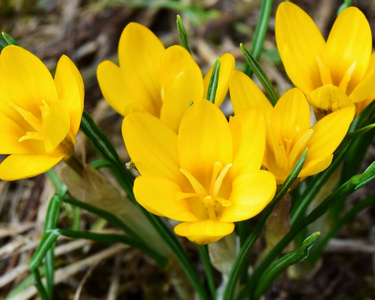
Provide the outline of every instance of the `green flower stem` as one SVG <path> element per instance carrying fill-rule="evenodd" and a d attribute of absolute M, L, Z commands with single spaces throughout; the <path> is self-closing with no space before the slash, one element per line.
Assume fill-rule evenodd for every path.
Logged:
<path fill-rule="evenodd" d="M 259 18 L 253 38 L 252 45 L 250 50 L 250 54 L 257 60 L 259 59 L 263 46 L 267 30 L 270 17 L 272 11 L 272 7 L 273 1 L 271 0 L 262 0 L 261 9 Z M 251 77 L 252 73 L 252 69 L 250 67 L 248 63 L 247 63 L 244 70 L 244 73 Z"/>
<path fill-rule="evenodd" d="M 137 205 L 159 234 L 164 241 L 169 247 L 184 270 L 187 276 L 191 282 L 200 299 L 204 300 L 208 299 L 205 289 L 199 279 L 199 277 L 192 264 L 181 245 L 178 241 L 175 235 L 171 232 L 170 228 L 166 225 L 160 217 L 151 214 L 138 204 L 135 200 L 133 190 L 134 177 L 121 161 L 115 149 L 106 136 L 100 131 L 91 117 L 85 110 L 82 117 L 81 129 L 101 156 L 111 164 L 110 170 L 120 185 L 126 192 L 129 198 Z"/>
<path fill-rule="evenodd" d="M 256 287 L 253 300 L 257 300 L 264 294 L 275 279 L 287 268 L 292 265 L 296 263 L 301 262 L 308 258 L 310 251 L 315 244 L 320 235 L 320 232 L 316 232 L 304 240 L 302 246 L 291 252 L 285 255 L 275 262 L 268 270 L 259 280 L 259 285 Z"/>
<path fill-rule="evenodd" d="M 187 33 L 184 25 L 180 16 L 181 15 L 177 15 L 177 19 L 176 21 L 178 34 L 179 36 L 181 46 L 185 48 L 190 54 L 191 52 L 188 41 Z"/>
<path fill-rule="evenodd" d="M 54 169 L 50 169 L 50 170 L 46 172 L 47 177 L 49 178 L 56 190 L 56 194 L 60 195 L 62 196 L 66 194 L 68 190 L 66 185 L 62 183 L 55 170 Z"/>
<path fill-rule="evenodd" d="M 345 214 L 342 218 L 338 220 L 330 230 L 324 237 L 317 245 L 309 260 L 313 264 L 315 264 L 324 250 L 330 239 L 336 235 L 340 228 L 350 221 L 352 219 L 361 211 L 369 207 L 375 203 L 375 195 L 371 195 L 365 199 L 355 204 L 352 209 Z"/>
<path fill-rule="evenodd" d="M 47 293 L 41 280 L 40 274 L 38 269 L 37 268 L 32 271 L 33 277 L 33 282 L 36 288 L 41 299 L 42 300 L 48 300 L 51 298 L 49 297 L 48 297 Z"/>
<path fill-rule="evenodd" d="M 241 248 L 239 253 L 233 265 L 223 297 L 223 300 L 230 300 L 234 299 L 234 297 L 236 286 L 236 282 L 242 271 L 247 265 L 245 264 L 247 260 L 250 251 L 253 245 L 256 241 L 260 235 L 263 229 L 267 219 L 272 212 L 278 202 L 282 199 L 296 179 L 302 168 L 305 162 L 307 154 L 307 149 L 306 149 L 297 163 L 293 170 L 280 188 L 277 192 L 274 198 L 271 202 L 265 209 L 257 223 L 253 231 L 249 236 L 244 244 Z"/>
<path fill-rule="evenodd" d="M 278 101 L 278 97 L 276 92 L 270 80 L 254 56 L 248 51 L 246 49 L 243 44 L 240 44 L 240 47 L 246 60 L 247 64 L 247 66 L 251 66 L 250 67 L 257 77 L 266 91 L 269 97 L 269 100 L 274 107 Z"/>
<path fill-rule="evenodd" d="M 207 278 L 208 284 L 212 299 L 216 299 L 216 290 L 214 280 L 212 267 L 210 259 L 208 253 L 207 246 L 205 246 L 197 245 L 197 248 L 204 266 Z"/>
<path fill-rule="evenodd" d="M 216 95 L 219 79 L 219 75 L 221 62 L 220 58 L 217 58 L 214 64 L 212 73 L 210 79 L 207 92 L 206 99 L 213 103 L 215 103 Z"/>
<path fill-rule="evenodd" d="M 55 257 L 54 253 L 55 247 L 55 243 L 52 243 L 50 248 L 46 254 L 45 261 L 45 266 L 46 288 L 46 292 L 49 298 L 52 299 L 54 283 L 55 261 Z M 54 195 L 51 199 L 48 208 L 45 221 L 44 228 L 44 232 L 57 227 L 58 218 L 59 218 L 60 211 L 62 200 L 60 195 Z"/>
<path fill-rule="evenodd" d="M 298 233 L 321 216 L 337 201 L 357 190 L 375 178 L 375 162 L 373 162 L 362 174 L 354 176 L 345 183 L 339 187 L 319 205 L 308 215 L 304 218 L 298 221 L 298 223 L 294 224 L 289 232 L 267 255 L 258 265 L 254 271 L 246 288 L 249 291 L 253 294 L 255 289 L 258 284 L 258 280 L 268 268 L 269 266 L 282 251 L 294 238 Z"/>

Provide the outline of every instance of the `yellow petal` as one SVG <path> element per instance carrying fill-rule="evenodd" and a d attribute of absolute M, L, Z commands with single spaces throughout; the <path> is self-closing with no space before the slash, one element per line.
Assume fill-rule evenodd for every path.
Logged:
<path fill-rule="evenodd" d="M 332 161 L 333 157 L 332 153 L 326 157 L 319 157 L 315 159 L 308 161 L 306 161 L 299 175 L 298 176 L 299 178 L 303 178 L 317 174 L 323 171 L 328 168 Z"/>
<path fill-rule="evenodd" d="M 34 155 L 21 155 L 15 154 L 13 155 L 9 155 L 0 165 L 0 179 L 10 181 L 22 179 L 35 176 L 45 172 L 50 169 L 63 159 L 63 156 Z"/>
<path fill-rule="evenodd" d="M 283 63 L 287 73 L 292 82 L 306 94 L 310 93 L 314 89 L 321 85 L 320 76 L 320 72 L 318 66 L 317 59 L 321 54 L 325 42 L 319 30 L 312 19 L 301 9 L 291 2 L 282 2 L 277 9 L 275 24 L 275 30 L 277 46 Z"/>
<path fill-rule="evenodd" d="M 70 118 L 68 109 L 62 99 L 58 101 L 54 102 L 50 107 L 45 109 L 45 114 L 43 114 L 43 136 L 45 144 L 46 153 L 50 154 L 65 138 L 68 134 L 70 129 Z M 68 156 L 72 153 L 64 153 Z"/>
<path fill-rule="evenodd" d="M 230 96 L 235 114 L 247 108 L 252 107 L 257 107 L 261 109 L 265 114 L 267 121 L 268 119 L 273 107 L 261 90 L 258 87 L 248 76 L 243 73 L 239 71 L 233 71 L 230 81 L 229 89 L 230 91 Z"/>
<path fill-rule="evenodd" d="M 118 52 L 119 56 L 119 62 L 121 69 L 125 72 L 127 76 L 133 79 L 141 89 L 142 93 L 146 93 L 151 100 L 156 102 L 160 101 L 160 61 L 165 49 L 160 41 L 149 29 L 142 25 L 137 23 L 129 23 L 125 28 L 120 37 L 119 48 Z M 132 94 L 136 93 L 135 89 Z"/>
<path fill-rule="evenodd" d="M 4 48 L 1 53 L 0 57 L 1 63 L 0 78 L 10 97 L 9 102 L 13 102 L 22 108 L 32 113 L 36 116 L 40 116 L 40 107 L 43 100 L 49 104 L 57 100 L 57 91 L 52 77 L 49 71 L 43 63 L 34 55 L 28 51 L 18 46 L 11 45 Z"/>
<path fill-rule="evenodd" d="M 340 89 L 333 85 L 329 84 L 318 88 L 309 94 L 307 98 L 308 100 L 314 108 L 315 113 L 318 119 L 320 119 L 326 115 L 332 112 L 336 111 L 345 107 L 353 106 L 353 103 L 347 95 Z"/>
<path fill-rule="evenodd" d="M 355 64 L 354 70 L 351 72 L 350 80 L 355 86 L 363 77 L 367 70 L 370 58 L 372 47 L 372 39 L 371 30 L 368 22 L 363 14 L 358 8 L 351 7 L 346 9 L 339 15 L 334 24 L 329 35 L 325 49 L 323 59 L 325 64 L 330 70 L 331 76 L 334 84 L 338 86 L 346 73 L 353 64 Z"/>
<path fill-rule="evenodd" d="M 260 213 L 268 204 L 272 199 L 276 191 L 276 180 L 272 173 L 263 170 L 260 170 L 244 174 L 234 179 L 231 193 L 229 201 L 231 201 L 231 205 L 225 208 L 219 220 L 225 222 L 235 222 L 245 220 L 253 217 Z"/>
<path fill-rule="evenodd" d="M 339 110 L 328 115 L 317 122 L 312 128 L 314 132 L 307 145 L 308 149 L 308 152 L 306 160 L 306 164 L 311 161 L 317 158 L 325 158 L 334 152 L 341 142 L 345 136 L 354 117 L 355 113 L 355 107 L 351 106 Z"/>
<path fill-rule="evenodd" d="M 179 127 L 182 117 L 187 110 L 191 106 L 191 101 L 195 103 L 202 100 L 203 90 L 203 83 L 202 76 L 200 71 L 192 70 L 184 71 L 177 75 L 175 79 L 169 87 L 166 93 L 163 101 L 163 105 L 161 110 L 160 119 L 164 122 L 176 132 L 178 132 Z"/>
<path fill-rule="evenodd" d="M 188 199 L 178 199 L 177 194 L 181 192 L 181 187 L 174 182 L 167 179 L 146 176 L 142 176 L 135 179 L 134 192 L 137 202 L 152 212 L 157 212 L 158 214 L 174 220 L 188 222 L 197 221 L 198 219 L 193 213 L 190 208 L 189 201 Z"/>
<path fill-rule="evenodd" d="M 144 87 L 143 83 L 138 80 L 137 78 L 127 74 L 115 64 L 109 61 L 104 61 L 98 66 L 97 75 L 99 84 L 104 97 L 111 106 L 120 114 L 124 116 L 129 112 L 129 107 L 137 105 L 154 115 L 158 117 L 161 106 L 161 101 L 160 97 L 153 98 Z"/>
<path fill-rule="evenodd" d="M 196 222 L 178 224 L 174 229 L 175 233 L 178 235 L 186 237 L 191 241 L 198 244 L 202 245 L 215 242 L 219 240 L 223 237 L 233 232 L 234 228 L 234 223 L 227 223 L 216 220 L 204 220 Z"/>
<path fill-rule="evenodd" d="M 223 102 L 228 91 L 229 82 L 231 77 L 231 75 L 234 70 L 235 64 L 235 60 L 232 54 L 228 53 L 224 53 L 220 58 L 220 62 L 219 79 L 216 93 L 215 102 L 216 106 L 220 107 Z M 204 94 L 205 99 L 207 94 L 209 84 L 213 69 L 213 65 L 204 77 L 204 87 L 205 85 Z"/>
<path fill-rule="evenodd" d="M 191 173 L 203 186 L 208 187 L 210 183 L 214 164 L 217 160 L 224 166 L 230 163 L 232 159 L 232 136 L 226 119 L 223 113 L 214 105 L 208 101 L 202 101 L 192 105 L 182 119 L 179 131 L 178 140 L 178 154 L 181 167 Z"/>
<path fill-rule="evenodd" d="M 266 136 L 266 148 L 264 160 L 264 164 L 267 169 L 274 174 L 278 184 L 282 183 L 288 175 L 289 169 L 288 159 L 285 147 L 279 144 L 279 138 L 276 134 L 271 123 L 269 121 Z"/>
<path fill-rule="evenodd" d="M 125 117 L 122 127 L 122 133 L 127 150 L 131 158 L 139 171 L 143 176 L 160 177 L 168 179 L 178 183 L 185 180 L 181 172 L 179 171 L 180 167 L 178 163 L 177 148 L 177 135 L 165 124 L 161 120 L 154 117 L 147 113 L 135 112 Z"/>
<path fill-rule="evenodd" d="M 294 88 L 285 93 L 278 101 L 271 114 L 271 122 L 276 135 L 279 136 L 281 142 L 286 149 L 287 153 L 290 153 L 292 147 L 299 139 L 310 127 L 310 108 L 305 96 L 300 90 Z"/>
<path fill-rule="evenodd" d="M 189 52 L 184 48 L 178 45 L 167 48 L 163 55 L 161 59 L 160 70 L 160 81 L 163 92 L 161 93 L 165 94 L 170 85 L 175 79 L 178 74 L 184 71 L 191 70 L 201 73 L 200 69 Z"/>
<path fill-rule="evenodd" d="M 349 96 L 350 100 L 356 103 L 364 101 L 369 98 L 374 94 L 375 90 L 375 69 L 374 69 L 368 73 L 360 82 Z"/>
<path fill-rule="evenodd" d="M 84 87 L 82 78 L 77 68 L 74 64 L 67 56 L 63 55 L 58 62 L 56 71 L 54 79 L 59 99 L 62 99 L 69 111 L 70 119 L 70 131 L 73 137 L 77 134 L 80 125 L 84 104 Z"/>
<path fill-rule="evenodd" d="M 233 165 L 229 173 L 236 177 L 237 175 L 257 170 L 261 167 L 264 155 L 266 138 L 265 123 L 264 117 L 262 111 L 256 108 L 247 108 L 249 109 L 243 110 L 230 119 L 229 125 L 231 130 L 233 141 Z"/>

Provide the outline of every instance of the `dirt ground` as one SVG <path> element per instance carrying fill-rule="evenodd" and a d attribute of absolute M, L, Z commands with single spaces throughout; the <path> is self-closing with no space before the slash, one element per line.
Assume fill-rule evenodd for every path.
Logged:
<path fill-rule="evenodd" d="M 260 0 L 182 0 L 179 11 L 164 7 L 149 7 L 156 1 L 68 0 L 1 0 L 0 5 L 0 28 L 11 35 L 24 47 L 38 56 L 52 69 L 61 55 L 66 54 L 76 63 L 82 74 L 86 89 L 85 108 L 91 113 L 98 125 L 109 137 L 125 162 L 127 158 L 120 131 L 122 118 L 113 111 L 103 99 L 96 78 L 96 66 L 105 59 L 116 61 L 118 40 L 124 27 L 131 21 L 142 23 L 155 32 L 166 46 L 179 43 L 175 24 L 176 14 L 180 14 L 188 31 L 190 44 L 195 59 L 205 71 L 223 52 L 231 52 L 236 58 L 236 68 L 242 70 L 244 66 L 244 59 L 238 45 L 243 42 L 249 48 L 260 11 Z M 92 300 L 107 299 L 178 299 L 176 292 L 163 271 L 138 250 L 118 245 L 103 245 L 81 240 L 59 239 L 56 251 L 56 285 L 53 299 L 59 300 L 76 299 Z M 373 207 L 358 215 L 354 221 L 344 227 L 327 248 L 317 268 L 302 280 L 290 280 L 285 273 L 267 294 L 266 299 L 375 299 L 375 208 Z M 38 299 L 31 283 L 27 265 L 40 240 L 48 201 L 55 191 L 44 174 L 33 178 L 15 182 L 0 182 L 0 299 L 5 299 L 16 286 L 21 291 L 14 299 Z M 274 15 L 279 1 L 275 1 L 261 62 L 280 95 L 292 86 L 286 77 L 275 47 L 274 32 Z M 301 0 L 293 2 L 301 6 L 312 16 L 326 36 L 342 1 L 334 0 Z M 77 226 L 82 229 L 109 229 L 109 225 L 83 210 L 79 211 L 70 206 L 64 206 L 58 223 L 61 228 Z M 82 134 L 78 135 L 76 149 L 80 157 L 90 162 L 98 158 Z M 353 5 L 357 6 L 365 13 L 375 33 L 375 0 L 353 0 Z M 184 243 L 203 278 L 204 271 L 194 245 Z M 358 199 L 375 192 L 374 183 L 347 200 L 348 207 Z M 375 156 L 375 148 L 371 146 L 364 166 L 373 161 Z M 215 280 L 220 284 L 220 277 L 217 272 Z M 254 248 L 254 257 L 258 254 Z"/>

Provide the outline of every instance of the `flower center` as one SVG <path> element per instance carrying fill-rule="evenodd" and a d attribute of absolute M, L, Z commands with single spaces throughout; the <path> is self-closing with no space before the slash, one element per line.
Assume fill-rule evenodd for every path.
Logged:
<path fill-rule="evenodd" d="M 331 84 L 335 85 L 338 87 L 345 93 L 347 92 L 348 85 L 351 79 L 351 78 L 356 66 L 356 62 L 353 62 L 350 66 L 345 72 L 341 79 L 337 78 L 333 81 L 332 75 L 329 69 L 323 62 L 320 57 L 317 57 L 317 60 L 321 79 L 322 85 Z"/>
<path fill-rule="evenodd" d="M 225 167 L 221 162 L 216 161 L 213 166 L 213 170 L 210 182 L 208 189 L 205 188 L 191 173 L 181 167 L 180 172 L 185 176 L 193 188 L 194 192 L 188 193 L 181 192 L 177 194 L 178 199 L 184 199 L 188 198 L 197 197 L 202 200 L 203 204 L 207 211 L 209 219 L 216 219 L 217 216 L 216 209 L 218 202 L 222 207 L 227 207 L 231 205 L 230 201 L 219 196 L 220 190 L 223 182 L 232 164 L 227 164 Z"/>
<path fill-rule="evenodd" d="M 30 112 L 25 110 L 19 106 L 14 103 L 9 103 L 9 106 L 16 110 L 30 126 L 35 131 L 26 131 L 24 136 L 20 137 L 18 141 L 21 142 L 25 140 L 43 140 L 43 125 L 42 121 L 44 116 L 48 113 L 49 109 L 49 107 L 47 103 L 43 100 L 42 101 L 43 105 L 41 106 L 40 106 L 42 118 L 42 120 L 41 120 L 35 116 Z"/>

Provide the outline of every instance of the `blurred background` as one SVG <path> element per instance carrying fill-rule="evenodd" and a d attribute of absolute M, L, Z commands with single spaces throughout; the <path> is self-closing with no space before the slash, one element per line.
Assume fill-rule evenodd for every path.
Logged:
<path fill-rule="evenodd" d="M 120 131 L 122 117 L 116 114 L 103 99 L 96 78 L 96 69 L 99 63 L 106 59 L 117 62 L 117 44 L 122 31 L 129 22 L 138 22 L 150 28 L 162 41 L 165 47 L 179 43 L 176 26 L 176 14 L 180 15 L 186 27 L 193 56 L 205 72 L 218 56 L 228 51 L 236 57 L 236 69 L 244 69 L 244 59 L 239 48 L 240 42 L 250 49 L 253 34 L 258 21 L 261 0 L 130 0 L 0 0 L 0 29 L 14 37 L 20 45 L 34 53 L 53 71 L 60 56 L 65 53 L 75 62 L 82 74 L 86 90 L 85 109 L 89 111 L 98 125 L 109 137 L 124 161 L 127 157 Z M 164 272 L 138 250 L 114 245 L 102 245 L 80 240 L 59 239 L 56 251 L 56 283 L 54 300 L 75 299 L 178 299 L 175 291 Z M 375 267 L 375 208 L 362 212 L 353 222 L 341 229 L 339 236 L 331 242 L 317 269 L 306 278 L 298 281 L 289 280 L 285 275 L 281 276 L 265 299 L 375 299 L 374 271 Z M 44 174 L 31 179 L 14 182 L 0 182 L 0 299 L 37 299 L 27 265 L 41 237 L 47 204 L 54 191 L 52 186 Z M 275 44 L 274 33 L 274 16 L 279 1 L 275 1 L 263 52 L 259 61 L 281 95 L 292 86 L 283 69 Z M 326 36 L 335 19 L 341 0 L 299 0 L 294 2 L 309 13 Z M 65 204 L 58 224 L 63 228 L 104 229 L 109 225 L 86 212 Z M 368 18 L 373 32 L 375 32 L 375 0 L 353 0 L 352 4 L 360 8 Z M 89 162 L 98 158 L 83 136 L 79 134 L 76 148 L 80 157 Z M 203 270 L 194 246 L 186 243 L 186 248 L 203 276 Z M 370 185 L 348 201 L 348 206 L 364 194 L 375 193 L 374 185 Z M 371 147 L 366 161 L 374 161 L 375 149 Z M 263 247 L 259 244 L 254 250 L 254 258 Z M 218 284 L 221 276 L 216 275 Z"/>

